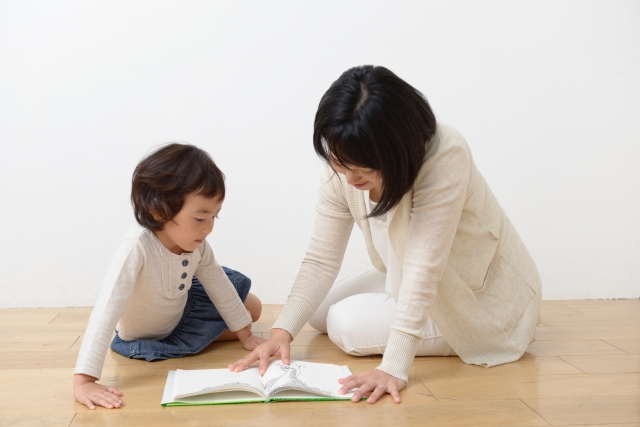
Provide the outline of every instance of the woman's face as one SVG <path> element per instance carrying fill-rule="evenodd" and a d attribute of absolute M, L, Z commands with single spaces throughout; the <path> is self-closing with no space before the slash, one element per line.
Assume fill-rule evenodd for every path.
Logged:
<path fill-rule="evenodd" d="M 376 194 L 380 194 L 382 189 L 382 178 L 379 171 L 372 169 L 349 165 L 342 165 L 338 163 L 330 156 L 330 162 L 335 171 L 345 176 L 347 183 L 362 191 L 368 190 Z"/>

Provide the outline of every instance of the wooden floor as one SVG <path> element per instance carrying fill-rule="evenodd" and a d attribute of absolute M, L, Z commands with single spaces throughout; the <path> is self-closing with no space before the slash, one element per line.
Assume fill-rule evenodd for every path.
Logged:
<path fill-rule="evenodd" d="M 199 426 L 222 425 L 247 426 L 485 426 L 640 426 L 640 300 L 586 301 L 544 301 L 542 309 L 542 324 L 538 327 L 537 338 L 520 361 L 488 369 L 464 364 L 458 357 L 416 358 L 407 387 L 401 394 L 404 403 L 397 405 L 387 396 L 376 404 L 341 402 L 307 402 L 161 408 L 160 401 L 168 369 L 221 368 L 246 354 L 238 342 L 214 343 L 198 356 L 152 363 L 128 359 L 108 351 L 102 382 L 119 388 L 125 395 L 123 408 L 115 410 L 99 409 L 92 411 L 74 401 L 72 394 L 72 373 L 90 309 L 0 309 L 0 426 L 84 426 Z M 296 359 L 348 365 L 354 373 L 377 367 L 380 357 L 354 357 L 344 354 L 324 336 L 307 326 L 292 343 L 292 357 Z M 266 306 L 262 317 L 253 330 L 266 336 L 282 306 Z"/>

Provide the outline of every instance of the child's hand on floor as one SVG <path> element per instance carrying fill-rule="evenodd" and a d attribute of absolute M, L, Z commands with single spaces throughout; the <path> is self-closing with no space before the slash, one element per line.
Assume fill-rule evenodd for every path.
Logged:
<path fill-rule="evenodd" d="M 257 347 L 260 344 L 266 341 L 265 339 L 256 336 L 252 334 L 251 329 L 251 323 L 248 326 L 235 332 L 238 338 L 242 342 L 244 349 L 251 351 Z"/>
<path fill-rule="evenodd" d="M 117 388 L 101 385 L 96 383 L 96 378 L 82 374 L 74 374 L 74 396 L 77 401 L 85 405 L 90 409 L 95 409 L 95 404 L 109 409 L 114 408 L 119 408 L 122 404 L 120 397 L 124 396 Z"/>
<path fill-rule="evenodd" d="M 243 343 L 243 346 L 246 350 L 251 351 L 255 349 L 256 347 L 262 343 L 266 342 L 266 339 L 261 338 L 254 335 L 251 335 L 245 339 Z"/>

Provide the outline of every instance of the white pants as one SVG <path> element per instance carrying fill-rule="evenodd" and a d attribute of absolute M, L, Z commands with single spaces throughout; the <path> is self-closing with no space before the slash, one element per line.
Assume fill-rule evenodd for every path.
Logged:
<path fill-rule="evenodd" d="M 390 334 L 396 310 L 396 300 L 385 292 L 386 275 L 374 269 L 336 281 L 327 296 L 309 321 L 310 325 L 316 329 L 328 333 L 330 340 L 348 354 L 359 356 L 384 353 Z M 421 334 L 421 340 L 416 356 L 452 356 L 456 354 L 443 337 L 429 316 Z"/>

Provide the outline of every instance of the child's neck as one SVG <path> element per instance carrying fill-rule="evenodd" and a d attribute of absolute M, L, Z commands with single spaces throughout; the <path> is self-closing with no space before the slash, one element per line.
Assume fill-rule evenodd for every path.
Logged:
<path fill-rule="evenodd" d="M 165 248 L 166 248 L 171 252 L 178 255 L 181 255 L 185 253 L 192 253 L 189 251 L 185 251 L 180 247 L 161 230 L 152 230 L 154 234 Z"/>

